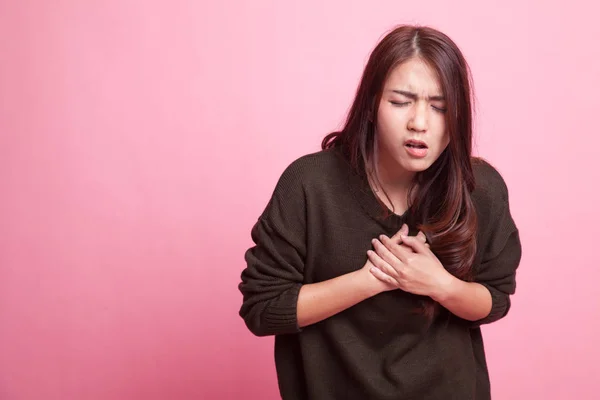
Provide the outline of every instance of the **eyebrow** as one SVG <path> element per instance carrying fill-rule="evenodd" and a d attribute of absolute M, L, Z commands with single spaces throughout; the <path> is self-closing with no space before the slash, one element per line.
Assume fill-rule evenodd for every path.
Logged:
<path fill-rule="evenodd" d="M 411 92 L 400 90 L 390 90 L 393 92 L 404 96 L 413 100 L 415 100 L 419 98 L 420 97 L 416 94 Z M 438 96 L 429 96 L 427 99 L 430 101 L 445 101 L 445 97 L 440 95 L 436 95 Z"/>

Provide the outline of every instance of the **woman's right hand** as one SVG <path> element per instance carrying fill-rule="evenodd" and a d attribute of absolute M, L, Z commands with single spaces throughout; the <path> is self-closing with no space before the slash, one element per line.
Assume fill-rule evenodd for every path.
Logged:
<path fill-rule="evenodd" d="M 304 327 L 324 320 L 356 304 L 380 293 L 397 289 L 397 282 L 386 280 L 387 275 L 379 270 L 371 261 L 367 260 L 363 267 L 352 272 L 324 281 L 302 285 L 298 294 L 297 311 L 297 321 L 299 327 Z M 403 226 L 399 232 L 392 237 L 400 244 L 400 235 L 408 234 L 408 227 Z M 382 274 L 377 274 L 378 270 Z"/>
<path fill-rule="evenodd" d="M 380 293 L 397 289 L 397 285 L 394 279 L 380 270 L 368 259 L 360 272 L 369 287 L 369 297 L 373 296 Z"/>

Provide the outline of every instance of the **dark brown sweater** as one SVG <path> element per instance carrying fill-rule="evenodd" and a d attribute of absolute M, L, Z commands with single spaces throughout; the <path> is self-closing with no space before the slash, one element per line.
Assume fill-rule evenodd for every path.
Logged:
<path fill-rule="evenodd" d="M 371 248 L 371 239 L 381 234 L 394 235 L 401 226 L 407 215 L 383 218 L 382 207 L 367 182 L 355 173 L 338 150 L 327 150 L 302 157 L 291 164 L 282 175 L 265 210 L 252 230 L 252 239 L 256 245 L 246 252 L 247 268 L 242 272 L 240 289 L 243 294 L 243 303 L 240 312 L 251 332 L 258 336 L 275 335 L 275 359 L 280 392 L 283 399 L 397 399 L 482 400 L 490 398 L 490 386 L 480 326 L 506 316 L 510 306 L 509 296 L 515 292 L 515 273 L 521 257 L 521 246 L 517 229 L 510 214 L 507 188 L 500 174 L 490 165 L 482 161 L 475 163 L 476 188 L 472 194 L 478 217 L 477 254 L 474 269 L 474 280 L 486 286 L 492 294 L 493 304 L 490 315 L 477 322 L 463 320 L 444 309 L 432 321 L 413 311 L 420 306 L 419 297 L 399 290 L 381 293 L 321 322 L 299 329 L 296 316 L 298 295 L 301 285 L 323 281 L 360 269 L 365 263 L 367 250 Z"/>

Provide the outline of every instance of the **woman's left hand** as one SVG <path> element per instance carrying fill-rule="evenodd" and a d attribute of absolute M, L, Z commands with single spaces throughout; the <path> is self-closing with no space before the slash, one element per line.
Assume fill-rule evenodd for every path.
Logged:
<path fill-rule="evenodd" d="M 402 244 L 398 244 L 384 234 L 372 241 L 375 251 L 369 250 L 368 255 L 371 262 L 376 268 L 372 268 L 371 272 L 379 279 L 393 284 L 400 289 L 413 294 L 428 296 L 437 301 L 451 283 L 456 278 L 447 271 L 436 256 L 423 241 L 417 237 L 401 236 Z"/>

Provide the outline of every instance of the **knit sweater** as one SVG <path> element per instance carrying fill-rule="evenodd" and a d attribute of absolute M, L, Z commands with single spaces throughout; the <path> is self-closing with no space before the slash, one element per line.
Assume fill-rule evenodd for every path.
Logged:
<path fill-rule="evenodd" d="M 299 329 L 297 319 L 297 301 L 301 285 L 324 281 L 363 268 L 372 239 L 382 234 L 393 236 L 408 217 L 395 214 L 386 216 L 379 201 L 362 175 L 356 173 L 339 150 L 331 149 L 301 157 L 286 168 L 279 180 L 268 204 L 251 231 L 255 245 L 244 254 L 247 266 L 242 273 L 239 288 L 244 296 L 240 314 L 251 332 L 258 336 L 275 335 L 275 361 L 280 392 L 283 400 L 328 399 L 397 399 L 482 400 L 490 398 L 490 384 L 480 326 L 498 320 L 506 315 L 510 307 L 510 295 L 515 292 L 515 273 L 521 257 L 519 234 L 509 210 L 508 193 L 503 177 L 489 164 L 480 160 L 472 162 L 477 185 L 471 195 L 478 217 L 477 252 L 473 269 L 473 280 L 488 288 L 492 297 L 492 309 L 487 317 L 474 322 L 461 319 L 442 307 L 433 320 L 415 311 L 421 304 L 421 297 L 399 290 L 383 292 L 318 323 Z"/>

